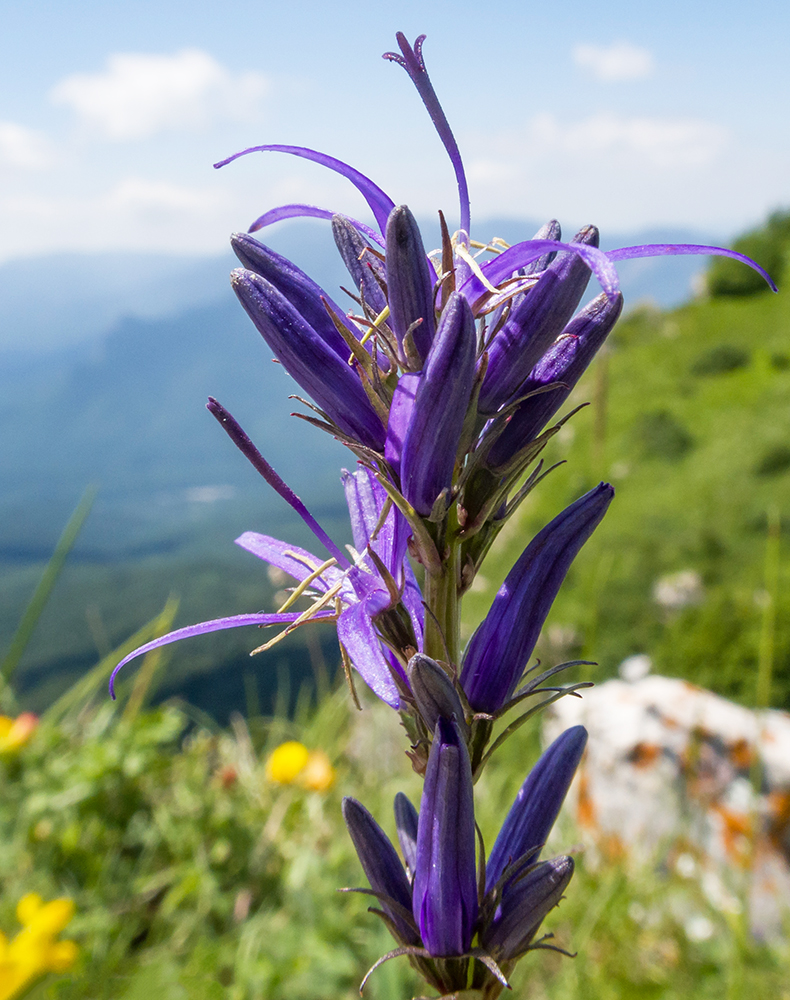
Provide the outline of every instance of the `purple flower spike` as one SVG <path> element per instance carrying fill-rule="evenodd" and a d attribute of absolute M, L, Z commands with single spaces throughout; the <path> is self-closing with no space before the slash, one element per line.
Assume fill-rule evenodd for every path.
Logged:
<path fill-rule="evenodd" d="M 478 902 L 475 869 L 475 833 L 471 766 L 465 744 L 455 723 L 441 718 L 437 725 L 427 767 L 419 817 L 413 899 L 413 911 L 424 945 L 433 956 L 449 957 L 463 955 L 469 951 L 478 911 Z"/>
<path fill-rule="evenodd" d="M 351 351 L 331 320 L 324 302 L 329 306 L 337 317 L 342 317 L 343 313 L 321 287 L 290 261 L 246 234 L 237 233 L 231 236 L 231 246 L 243 267 L 266 279 L 283 295 L 326 344 L 346 362 Z"/>
<path fill-rule="evenodd" d="M 523 394 L 521 387 L 531 370 L 570 320 L 587 286 L 591 272 L 589 266 L 575 254 L 562 254 L 550 265 L 534 287 L 515 304 L 505 322 L 493 339 L 488 349 L 489 357 L 488 369 L 481 388 L 478 406 L 481 413 L 491 416 L 501 407 Z M 598 229 L 589 225 L 576 234 L 572 242 L 597 247 L 599 239 Z"/>
<path fill-rule="evenodd" d="M 407 432 L 403 444 L 400 473 L 403 494 L 420 514 L 428 516 L 442 490 L 451 486 L 457 451 L 473 388 L 476 347 L 476 334 L 473 316 L 467 301 L 459 293 L 452 293 L 445 308 L 416 393 Z"/>
<path fill-rule="evenodd" d="M 482 947 L 500 963 L 517 958 L 525 952 L 547 914 L 558 904 L 573 874 L 575 862 L 569 857 L 563 856 L 542 863 L 518 880 L 506 887 L 490 921 L 481 930 L 480 939 Z"/>
<path fill-rule="evenodd" d="M 322 338 L 273 284 L 249 270 L 237 269 L 231 274 L 231 283 L 242 305 L 265 340 L 283 366 L 295 380 L 315 401 L 344 433 L 368 447 L 378 451 L 383 449 L 385 436 L 383 425 L 374 410 L 356 373 Z"/>
<path fill-rule="evenodd" d="M 461 684 L 471 706 L 477 712 L 495 714 L 509 702 L 530 658 L 546 617 L 573 559 L 602 519 L 614 495 L 612 485 L 601 483 L 562 512 L 533 539 L 506 578 L 485 618 L 473 635 L 464 654 Z"/>
<path fill-rule="evenodd" d="M 509 419 L 505 428 L 496 440 L 487 456 L 486 463 L 493 468 L 503 467 L 524 447 L 534 440 L 563 404 L 614 326 L 622 311 L 623 299 L 621 294 L 609 299 L 602 293 L 584 308 L 568 325 L 561 335 L 535 366 L 521 388 L 519 394 L 527 395 L 552 384 L 556 387 L 523 400 Z"/>
<path fill-rule="evenodd" d="M 493 888 L 511 864 L 536 861 L 561 808 L 587 742 L 587 730 L 582 726 L 575 726 L 562 733 L 541 756 L 520 789 L 496 840 L 486 866 L 486 886 L 488 890 Z"/>
<path fill-rule="evenodd" d="M 407 917 L 412 908 L 412 892 L 407 875 L 392 843 L 365 807 L 352 797 L 345 797 L 342 804 L 343 816 L 363 869 L 383 911 L 389 918 L 400 940 L 407 945 L 418 946 L 420 941 L 415 929 Z M 397 906 L 388 905 L 388 900 L 393 901 Z"/>
<path fill-rule="evenodd" d="M 435 325 L 433 297 L 433 275 L 427 258 L 419 228 L 408 207 L 402 205 L 391 212 L 386 226 L 386 257 L 390 314 L 390 324 L 400 346 L 410 330 L 418 356 L 425 360 L 434 337 Z"/>

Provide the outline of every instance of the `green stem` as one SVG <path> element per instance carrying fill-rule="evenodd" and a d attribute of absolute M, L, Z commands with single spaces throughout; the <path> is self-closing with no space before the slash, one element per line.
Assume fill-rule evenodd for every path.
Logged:
<path fill-rule="evenodd" d="M 435 659 L 445 660 L 449 656 L 451 662 L 458 665 L 460 652 L 459 545 L 454 536 L 448 544 L 440 573 L 433 574 L 426 571 L 424 586 L 424 598 L 429 611 L 426 616 L 424 646 L 425 654 Z"/>

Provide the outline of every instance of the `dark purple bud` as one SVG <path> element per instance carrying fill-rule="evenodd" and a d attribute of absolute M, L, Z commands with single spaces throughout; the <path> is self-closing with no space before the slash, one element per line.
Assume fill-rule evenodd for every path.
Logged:
<path fill-rule="evenodd" d="M 272 283 L 249 270 L 237 269 L 231 273 L 231 283 L 242 305 L 265 340 L 285 369 L 344 433 L 374 450 L 383 450 L 385 436 L 383 425 L 375 412 L 355 371 L 325 341 Z"/>
<path fill-rule="evenodd" d="M 411 329 L 415 347 L 420 358 L 425 359 L 432 343 L 435 329 L 433 291 L 434 276 L 427 258 L 419 228 L 410 210 L 405 205 L 393 209 L 389 216 L 386 229 L 386 265 L 388 284 L 388 299 L 390 310 L 390 325 L 401 347 L 407 332 Z"/>
<path fill-rule="evenodd" d="M 436 661 L 421 653 L 417 653 L 409 660 L 406 673 L 420 714 L 430 732 L 433 732 L 440 718 L 455 719 L 462 734 L 466 737 L 468 730 L 461 701 L 453 683 L 447 673 Z"/>
<path fill-rule="evenodd" d="M 505 889 L 491 919 L 481 931 L 480 940 L 482 947 L 500 962 L 517 958 L 525 951 L 537 932 L 544 918 L 559 902 L 573 874 L 574 863 L 571 857 L 562 856 L 540 864 Z"/>
<path fill-rule="evenodd" d="M 394 804 L 395 819 L 398 837 L 404 859 L 407 872 L 413 877 L 416 867 L 416 861 L 418 826 L 418 813 L 411 801 L 400 791 L 395 797 Z"/>
<path fill-rule="evenodd" d="M 473 388 L 476 346 L 476 330 L 471 310 L 465 298 L 458 293 L 452 293 L 444 310 L 418 386 L 402 450 L 400 475 L 402 493 L 420 514 L 427 517 L 442 490 L 451 486 L 457 451 Z"/>
<path fill-rule="evenodd" d="M 413 889 L 413 911 L 424 945 L 433 956 L 457 956 L 466 953 L 470 948 L 478 911 L 475 865 L 475 833 L 471 766 L 465 743 L 455 723 L 441 718 L 436 728 L 427 766 L 419 816 L 415 877 Z"/>
<path fill-rule="evenodd" d="M 602 293 L 584 308 L 566 327 L 562 334 L 534 367 L 519 391 L 525 395 L 555 383 L 556 387 L 523 400 L 509 419 L 505 428 L 495 441 L 486 458 L 487 465 L 492 468 L 499 468 L 505 465 L 536 437 L 561 407 L 614 326 L 622 311 L 623 299 L 619 294 L 611 298 Z"/>
<path fill-rule="evenodd" d="M 562 733 L 540 757 L 521 787 L 496 840 L 486 866 L 486 890 L 492 889 L 511 863 L 536 861 L 561 808 L 587 742 L 587 730 L 582 726 L 575 726 Z"/>
<path fill-rule="evenodd" d="M 370 244 L 364 239 L 356 227 L 343 215 L 335 215 L 332 219 L 332 231 L 336 246 L 356 286 L 367 305 L 377 313 L 382 312 L 386 305 L 386 299 L 380 283 L 374 273 L 386 284 L 386 272 L 383 264 L 369 249 Z"/>
<path fill-rule="evenodd" d="M 326 344 L 332 348 L 346 362 L 350 351 L 343 338 L 337 330 L 325 307 L 322 297 L 332 309 L 336 316 L 342 317 L 343 313 L 318 284 L 291 262 L 248 235 L 238 233 L 231 236 L 231 246 L 243 267 L 266 279 L 283 295 Z"/>
<path fill-rule="evenodd" d="M 533 651 L 545 619 L 573 559 L 603 517 L 614 494 L 612 485 L 601 483 L 563 511 L 534 537 L 512 569 L 498 592 L 486 617 L 474 633 L 465 651 L 460 683 L 474 711 L 494 714 L 507 704 L 513 694 Z"/>
<path fill-rule="evenodd" d="M 352 797 L 345 797 L 342 804 L 343 816 L 363 869 L 373 891 L 379 895 L 379 904 L 392 922 L 403 942 L 412 945 L 419 945 L 419 938 L 411 924 L 397 908 L 387 905 L 387 899 L 393 901 L 408 912 L 412 910 L 412 892 L 407 875 L 392 843 L 365 807 Z"/>
<path fill-rule="evenodd" d="M 489 361 L 478 404 L 481 413 L 492 415 L 502 406 L 524 394 L 522 384 L 534 366 L 570 320 L 586 288 L 591 272 L 589 267 L 576 253 L 561 253 L 550 265 L 534 287 L 518 300 L 504 324 L 488 347 Z M 599 235 L 596 227 L 586 226 L 570 241 L 598 247 Z"/>

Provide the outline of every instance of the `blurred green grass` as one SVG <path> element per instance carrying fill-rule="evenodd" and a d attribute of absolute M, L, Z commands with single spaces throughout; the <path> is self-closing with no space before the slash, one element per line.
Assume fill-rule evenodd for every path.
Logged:
<path fill-rule="evenodd" d="M 125 720 L 123 702 L 72 710 L 59 722 L 44 721 L 30 743 L 14 758 L 0 760 L 0 927 L 12 929 L 14 903 L 27 891 L 74 898 L 78 911 L 67 933 L 81 944 L 82 956 L 74 972 L 48 985 L 44 995 L 69 1000 L 131 1000 L 155 996 L 164 1000 L 334 1000 L 354 997 L 365 970 L 392 945 L 365 897 L 335 891 L 364 881 L 340 815 L 341 794 L 351 792 L 369 807 L 393 837 L 392 799 L 399 789 L 418 800 L 420 781 L 408 770 L 396 714 L 370 699 L 359 714 L 341 689 L 312 709 L 305 698 L 295 718 L 235 719 L 229 731 L 195 725 L 177 706 L 162 706 Z M 749 938 L 745 913 L 717 912 L 696 882 L 664 867 L 632 869 L 619 860 L 600 861 L 582 854 L 566 899 L 545 923 L 560 947 L 579 953 L 573 960 L 544 950 L 527 955 L 514 977 L 514 995 L 559 1000 L 647 997 L 669 1000 L 790 996 L 790 952 L 787 942 L 759 943 Z M 475 791 L 480 825 L 489 847 L 521 781 L 539 752 L 535 728 L 505 745 Z M 263 764 L 271 748 L 292 737 L 327 752 L 337 772 L 334 787 L 323 793 L 266 781 Z M 404 958 L 379 969 L 365 991 L 372 1000 L 402 1000 L 420 991 Z M 553 836 L 554 851 L 572 848 L 578 833 L 566 822 Z M 689 929 L 691 917 L 703 922 L 709 937 L 699 941 Z"/>

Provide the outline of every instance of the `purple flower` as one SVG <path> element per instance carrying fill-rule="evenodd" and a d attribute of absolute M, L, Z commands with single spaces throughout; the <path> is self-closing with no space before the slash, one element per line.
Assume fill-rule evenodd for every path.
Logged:
<path fill-rule="evenodd" d="M 478 406 L 481 413 L 490 415 L 528 391 L 521 388 L 528 374 L 570 320 L 587 286 L 591 272 L 584 260 L 576 255 L 566 253 L 558 256 L 540 275 L 534 287 L 514 301 L 509 314 L 488 345 L 488 367 L 481 389 Z M 572 242 L 598 247 L 598 229 L 589 225 L 576 234 Z M 559 224 L 556 224 L 557 235 L 552 239 L 559 239 Z"/>
<path fill-rule="evenodd" d="M 486 888 L 491 891 L 509 870 L 515 872 L 526 862 L 536 862 L 563 803 L 587 743 L 587 730 L 582 726 L 575 726 L 562 733 L 541 756 L 520 789 L 487 860 L 486 871 Z"/>
<path fill-rule="evenodd" d="M 565 328 L 562 333 L 534 366 L 520 388 L 518 394 L 525 397 L 512 414 L 506 418 L 506 426 L 496 437 L 485 459 L 486 465 L 495 469 L 504 467 L 535 439 L 563 404 L 614 326 L 622 310 L 623 299 L 619 294 L 610 298 L 601 294 L 584 308 Z"/>
<path fill-rule="evenodd" d="M 506 886 L 494 907 L 492 915 L 484 924 L 480 933 L 480 944 L 496 962 L 505 963 L 518 958 L 528 949 L 546 915 L 559 903 L 574 871 L 574 862 L 569 856 L 562 856 L 541 863 L 530 868 L 516 880 Z"/>
<path fill-rule="evenodd" d="M 348 363 L 348 349 L 342 355 L 325 325 L 318 333 L 295 305 L 272 283 L 253 271 L 238 269 L 231 274 L 231 283 L 243 307 L 284 368 L 315 401 L 333 423 L 352 440 L 374 450 L 383 450 L 385 434 L 382 422 L 370 400 L 359 376 Z M 301 289 L 309 301 L 311 289 L 305 284 Z M 338 332 L 334 329 L 334 337 L 340 340 Z M 313 304 L 313 313 L 319 308 Z"/>
<path fill-rule="evenodd" d="M 416 946 L 421 942 L 411 916 L 412 902 L 412 887 L 392 843 L 365 807 L 352 797 L 344 797 L 342 806 L 344 819 L 366 876 L 388 920 L 389 927 L 401 943 Z"/>
<path fill-rule="evenodd" d="M 615 492 L 610 485 L 602 483 L 562 512 L 533 539 L 506 578 L 484 620 L 472 636 L 464 655 L 461 676 L 461 685 L 472 708 L 478 712 L 496 714 L 509 702 L 529 660 L 546 617 L 573 559 L 603 517 Z"/>
<path fill-rule="evenodd" d="M 427 766 L 419 816 L 413 894 L 413 913 L 425 947 L 434 956 L 459 956 L 469 952 L 478 914 L 478 903 L 475 866 L 475 834 L 471 767 L 465 743 L 456 724 L 441 717 L 437 724 Z"/>
<path fill-rule="evenodd" d="M 398 419 L 388 431 L 402 438 L 400 461 L 401 490 L 404 496 L 421 515 L 429 516 L 442 491 L 450 492 L 459 444 L 473 388 L 476 345 L 474 320 L 467 302 L 457 293 L 451 293 L 426 359 L 425 367 L 417 383 L 413 403 L 408 412 L 408 422 L 404 433 Z"/>
<path fill-rule="evenodd" d="M 427 356 L 433 340 L 435 330 L 432 269 L 427 259 L 419 228 L 412 214 L 406 206 L 399 206 L 390 213 L 386 228 L 386 261 L 390 322 L 398 343 L 404 363 L 411 361 L 419 368 Z M 410 351 L 407 337 L 412 341 Z"/>
<path fill-rule="evenodd" d="M 385 491 L 366 468 L 354 473 L 344 472 L 343 480 L 357 554 L 352 564 L 312 517 L 301 502 L 263 458 L 231 415 L 213 399 L 208 407 L 252 464 L 298 513 L 331 555 L 328 560 L 279 539 L 248 531 L 235 540 L 240 547 L 290 575 L 316 600 L 308 612 L 282 612 L 237 615 L 205 622 L 177 630 L 141 646 L 128 655 L 116 666 L 111 679 L 111 693 L 117 672 L 131 660 L 155 648 L 196 635 L 248 625 L 296 627 L 306 621 L 336 621 L 338 638 L 359 674 L 380 698 L 397 709 L 401 700 L 401 690 L 409 690 L 403 663 L 383 644 L 377 623 L 385 629 L 389 613 L 399 624 L 406 647 L 422 647 L 423 613 L 420 591 L 406 557 L 408 527 L 399 511 L 390 504 L 386 517 L 380 522 L 387 499 Z M 405 616 L 391 609 L 402 606 Z"/>

